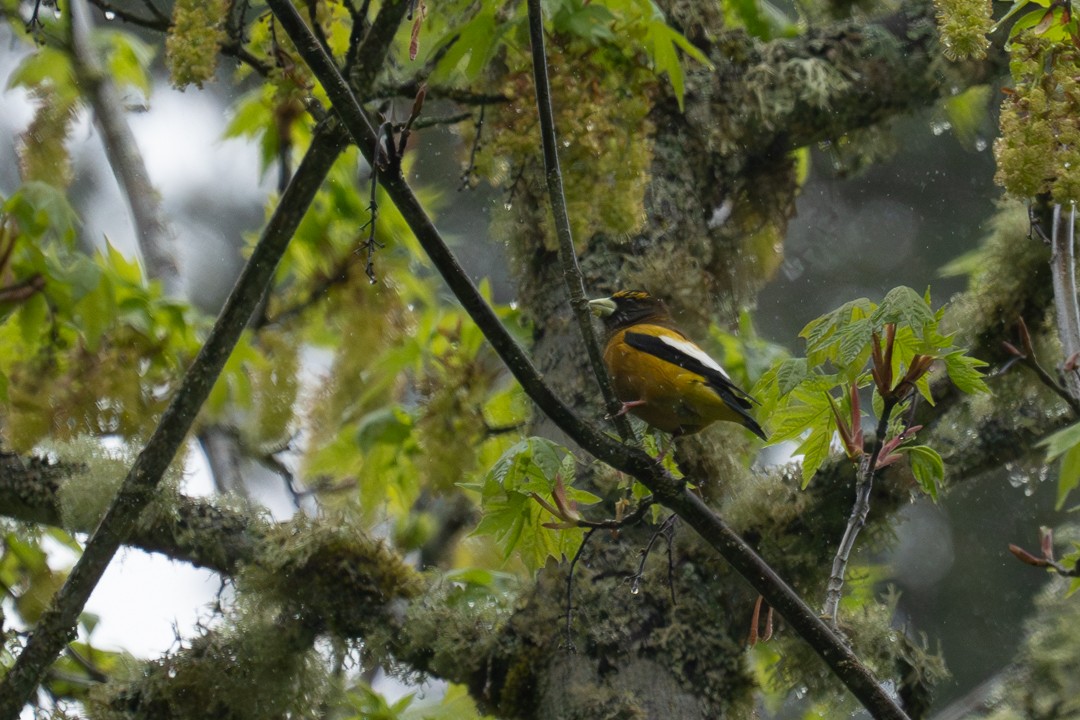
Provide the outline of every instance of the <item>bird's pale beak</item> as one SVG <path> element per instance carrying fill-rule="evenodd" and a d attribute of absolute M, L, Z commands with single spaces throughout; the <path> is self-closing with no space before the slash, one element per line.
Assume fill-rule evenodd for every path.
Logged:
<path fill-rule="evenodd" d="M 598 317 L 603 318 L 610 316 L 616 311 L 616 303 L 610 298 L 597 298 L 589 301 L 590 310 Z"/>

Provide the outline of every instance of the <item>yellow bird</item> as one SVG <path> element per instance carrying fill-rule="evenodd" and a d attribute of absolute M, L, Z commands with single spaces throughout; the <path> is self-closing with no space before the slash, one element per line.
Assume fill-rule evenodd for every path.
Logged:
<path fill-rule="evenodd" d="M 697 432 L 715 421 L 739 423 L 764 440 L 766 436 L 761 427 L 748 412 L 755 400 L 734 384 L 719 364 L 678 329 L 662 301 L 642 291 L 619 291 L 608 297 L 589 301 L 592 312 L 603 320 L 606 331 L 604 362 L 612 377 L 615 393 L 623 405 L 620 415 L 630 411 L 652 426 L 676 437 Z"/>

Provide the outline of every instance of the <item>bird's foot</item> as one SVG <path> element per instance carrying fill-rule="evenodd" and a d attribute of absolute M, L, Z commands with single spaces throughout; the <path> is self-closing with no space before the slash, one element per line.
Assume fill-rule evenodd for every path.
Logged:
<path fill-rule="evenodd" d="M 634 401 L 623 402 L 619 411 L 607 419 L 612 419 L 626 415 L 629 412 L 634 408 L 646 404 L 646 400 L 638 400 Z"/>

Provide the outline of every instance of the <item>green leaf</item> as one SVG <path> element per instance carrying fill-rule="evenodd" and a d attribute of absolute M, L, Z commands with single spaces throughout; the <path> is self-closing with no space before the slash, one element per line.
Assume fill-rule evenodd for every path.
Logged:
<path fill-rule="evenodd" d="M 1049 7 L 1049 0 L 1016 0 L 1010 8 L 990 29 L 988 33 L 993 33 L 1020 11 L 1029 6 L 1032 2 L 1043 7 Z M 1010 31 L 1010 38 L 1014 33 Z"/>
<path fill-rule="evenodd" d="M 28 345 L 37 346 L 40 337 L 47 331 L 48 315 L 48 304 L 44 296 L 40 293 L 36 293 L 24 302 L 23 302 L 17 315 L 22 338 Z"/>
<path fill-rule="evenodd" d="M 445 52 L 439 60 L 432 74 L 432 80 L 446 80 L 459 71 L 463 73 L 467 81 L 475 80 L 488 62 L 502 36 L 508 29 L 509 23 L 497 24 L 495 14 L 497 7 L 495 3 L 483 3 L 479 12 L 464 26 L 449 34 L 444 41 L 436 44 L 436 52 L 449 45 Z M 469 61 L 464 68 L 459 67 L 467 56 Z"/>
<path fill-rule="evenodd" d="M 779 393 L 779 397 L 783 397 L 790 393 L 808 377 L 809 373 L 808 361 L 804 358 L 792 358 L 782 361 L 776 372 L 776 381 Z"/>
<path fill-rule="evenodd" d="M 989 106 L 992 90 L 990 86 L 985 84 L 970 87 L 966 90 L 945 100 L 944 108 L 954 133 L 967 149 L 973 148 L 979 133 L 987 119 Z"/>
<path fill-rule="evenodd" d="M 104 28 L 95 31 L 93 38 L 94 44 L 104 53 L 108 69 L 114 81 L 120 86 L 129 85 L 136 87 L 147 99 L 151 91 L 151 80 L 148 69 L 156 53 L 155 47 L 126 32 Z"/>
<path fill-rule="evenodd" d="M 413 426 L 413 419 L 399 405 L 377 409 L 360 419 L 356 432 L 356 439 L 358 447 L 365 452 L 377 444 L 401 445 L 411 434 Z"/>
<path fill-rule="evenodd" d="M 22 87 L 32 90 L 37 87 L 45 87 L 55 91 L 61 101 L 70 102 L 79 95 L 74 83 L 74 76 L 69 59 L 66 53 L 55 47 L 43 46 L 25 56 L 9 77 L 8 88 Z"/>
<path fill-rule="evenodd" d="M 119 278 L 132 285 L 143 286 L 143 273 L 136 259 L 128 260 L 106 237 L 106 266 L 115 272 Z"/>
<path fill-rule="evenodd" d="M 1059 510 L 1063 508 L 1068 495 L 1080 485 L 1080 445 L 1074 445 L 1062 454 L 1060 462 L 1055 510 Z"/>
<path fill-rule="evenodd" d="M 572 34 L 594 43 L 599 40 L 614 40 L 615 36 L 611 29 L 611 25 L 616 19 L 609 9 L 598 3 L 586 3 L 581 0 L 572 0 L 558 7 L 552 19 L 553 28 L 558 32 Z"/>
<path fill-rule="evenodd" d="M 798 334 L 807 341 L 806 357 L 811 365 L 818 365 L 834 357 L 838 333 L 852 323 L 868 317 L 873 313 L 876 306 L 866 297 L 847 302 L 835 310 L 811 321 Z"/>
<path fill-rule="evenodd" d="M 971 394 L 980 393 L 989 393 L 990 391 L 979 368 L 985 367 L 989 364 L 977 358 L 969 356 L 962 350 L 958 350 L 943 356 L 947 374 L 958 389 L 965 393 Z"/>
<path fill-rule="evenodd" d="M 938 495 L 938 489 L 944 479 L 944 466 L 942 458 L 934 449 L 924 445 L 915 445 L 898 448 L 898 452 L 906 454 L 913 474 L 916 480 L 927 494 L 936 502 Z"/>
<path fill-rule="evenodd" d="M 1075 446 L 1080 445 L 1080 423 L 1075 423 L 1052 434 L 1038 443 L 1037 446 L 1046 448 L 1046 458 L 1047 462 L 1051 461 L 1059 457 Z"/>
<path fill-rule="evenodd" d="M 486 475 L 481 488 L 483 516 L 472 535 L 491 535 L 506 560 L 516 554 L 528 569 L 535 570 L 544 565 L 549 557 L 559 559 L 574 554 L 585 536 L 582 528 L 554 529 L 543 526 L 554 519 L 551 515 L 532 495 L 538 496 L 554 506 L 552 495 L 557 477 L 563 480 L 568 501 L 580 504 L 591 504 L 600 500 L 593 494 L 571 487 L 568 482 L 574 471 L 574 458 L 566 449 L 547 439 L 531 437 L 517 443 L 505 452 Z"/>
<path fill-rule="evenodd" d="M 806 489 L 813 477 L 829 456 L 833 434 L 831 420 L 829 426 L 825 427 L 820 425 L 814 427 L 796 450 L 794 454 L 803 454 L 803 459 L 801 464 L 802 478 L 801 488 Z"/>
<path fill-rule="evenodd" d="M 15 218 L 23 232 L 33 238 L 50 237 L 69 245 L 73 243 L 79 222 L 78 216 L 62 190 L 52 185 L 37 181 L 31 181 L 24 184 L 3 203 L 2 210 Z"/>
<path fill-rule="evenodd" d="M 888 293 L 870 318 L 876 330 L 890 323 L 911 328 L 918 337 L 923 337 L 925 330 L 928 326 L 936 325 L 937 320 L 934 312 L 924 297 L 909 287 L 899 286 Z"/>

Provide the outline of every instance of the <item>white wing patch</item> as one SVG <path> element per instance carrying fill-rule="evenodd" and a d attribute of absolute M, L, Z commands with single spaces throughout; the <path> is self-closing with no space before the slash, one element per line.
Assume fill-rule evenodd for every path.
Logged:
<path fill-rule="evenodd" d="M 730 381 L 730 378 L 724 369 L 712 358 L 694 343 L 665 335 L 658 335 L 657 338 L 670 347 L 684 354 L 694 358 L 706 366 L 718 372 L 726 379 Z"/>

